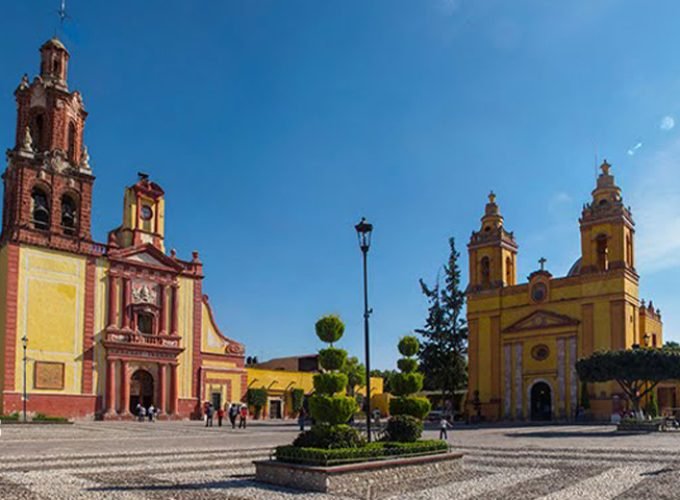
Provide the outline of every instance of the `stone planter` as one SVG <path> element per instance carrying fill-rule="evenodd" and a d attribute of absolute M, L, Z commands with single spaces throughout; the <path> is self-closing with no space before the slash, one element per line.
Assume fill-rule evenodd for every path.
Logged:
<path fill-rule="evenodd" d="M 657 432 L 665 430 L 664 425 L 664 419 L 655 419 L 653 420 L 622 420 L 617 426 L 617 431 L 651 432 Z"/>
<path fill-rule="evenodd" d="M 450 482 L 453 478 L 462 474 L 463 464 L 463 454 L 450 452 L 426 456 L 373 461 L 326 467 L 300 465 L 287 463 L 274 460 L 254 461 L 257 481 L 296 489 L 371 499 L 411 490 L 433 487 Z"/>

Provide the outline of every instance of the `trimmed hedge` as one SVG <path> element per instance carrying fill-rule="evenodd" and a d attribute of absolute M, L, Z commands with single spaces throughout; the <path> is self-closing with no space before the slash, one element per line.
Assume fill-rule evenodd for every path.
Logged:
<path fill-rule="evenodd" d="M 397 361 L 397 365 L 400 371 L 406 373 L 410 373 L 415 372 L 418 368 L 418 362 L 416 359 L 408 358 L 402 358 Z"/>
<path fill-rule="evenodd" d="M 331 347 L 319 350 L 319 364 L 326 370 L 340 370 L 343 366 L 347 358 L 347 353 L 345 350 Z"/>
<path fill-rule="evenodd" d="M 415 442 L 421 437 L 424 427 L 422 421 L 414 417 L 407 415 L 397 415 L 390 418 L 387 424 L 386 431 L 386 440 L 392 442 L 410 443 Z"/>
<path fill-rule="evenodd" d="M 341 319 L 336 315 L 327 315 L 318 320 L 315 325 L 315 330 L 318 338 L 324 342 L 331 344 L 338 341 L 344 335 L 345 326 Z"/>
<path fill-rule="evenodd" d="M 293 441 L 293 446 L 298 447 L 323 449 L 340 448 L 356 448 L 364 446 L 366 444 L 365 440 L 356 429 L 348 425 L 340 425 L 330 426 L 323 424 L 313 426 L 311 430 L 303 432 Z"/>
<path fill-rule="evenodd" d="M 400 353 L 404 356 L 409 357 L 415 356 L 418 352 L 420 348 L 420 344 L 418 340 L 415 336 L 406 336 L 401 338 L 398 345 L 398 349 Z"/>
<path fill-rule="evenodd" d="M 414 372 L 416 373 L 400 373 L 394 374 L 391 380 L 392 391 L 395 396 L 405 396 L 422 391 L 424 377 L 422 373 Z"/>
<path fill-rule="evenodd" d="M 426 397 L 400 397 L 389 400 L 390 415 L 408 415 L 416 418 L 422 420 L 431 412 L 431 403 Z"/>
<path fill-rule="evenodd" d="M 358 407 L 356 402 L 353 398 L 344 396 L 330 396 L 317 394 L 309 398 L 310 412 L 312 417 L 320 423 L 326 423 L 331 425 L 346 424 L 352 415 L 357 411 Z"/>
<path fill-rule="evenodd" d="M 333 395 L 344 391 L 348 381 L 347 375 L 340 373 L 323 373 L 314 375 L 313 380 L 314 389 L 317 394 L 326 395 Z"/>
<path fill-rule="evenodd" d="M 307 465 L 324 466 L 369 461 L 418 455 L 435 454 L 443 453 L 448 451 L 448 443 L 438 440 L 430 440 L 411 443 L 374 442 L 360 448 L 346 448 L 324 449 L 289 446 L 280 446 L 276 448 L 276 460 L 284 462 Z"/>

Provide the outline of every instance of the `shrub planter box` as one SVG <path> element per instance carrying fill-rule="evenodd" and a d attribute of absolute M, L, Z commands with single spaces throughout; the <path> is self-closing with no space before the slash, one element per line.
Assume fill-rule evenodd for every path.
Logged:
<path fill-rule="evenodd" d="M 273 460 L 255 461 L 256 481 L 302 490 L 366 498 L 376 498 L 409 490 L 437 486 L 451 481 L 452 477 L 462 473 L 463 463 L 463 455 L 459 453 L 445 452 L 432 455 L 378 460 L 325 467 L 294 464 Z"/>

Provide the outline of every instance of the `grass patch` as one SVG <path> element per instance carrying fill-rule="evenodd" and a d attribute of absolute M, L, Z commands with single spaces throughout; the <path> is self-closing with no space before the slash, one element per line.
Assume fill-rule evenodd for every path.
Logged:
<path fill-rule="evenodd" d="M 290 445 L 277 447 L 275 455 L 277 461 L 306 465 L 327 466 L 404 457 L 428 455 L 443 453 L 448 451 L 448 445 L 445 441 L 437 440 L 426 440 L 409 443 L 383 442 L 374 442 L 362 447 L 328 449 L 295 447 Z"/>
<path fill-rule="evenodd" d="M 37 422 L 52 422 L 67 423 L 68 419 L 63 417 L 49 416 L 46 415 L 41 413 L 37 413 L 33 418 L 32 421 Z"/>

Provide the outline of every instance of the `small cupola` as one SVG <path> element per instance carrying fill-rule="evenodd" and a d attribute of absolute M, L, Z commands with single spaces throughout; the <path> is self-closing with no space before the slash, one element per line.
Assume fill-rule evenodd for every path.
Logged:
<path fill-rule="evenodd" d="M 41 56 L 41 63 L 40 74 L 43 81 L 53 83 L 60 86 L 66 87 L 67 77 L 68 63 L 70 55 L 63 43 L 58 38 L 53 37 L 41 46 L 40 50 Z"/>

